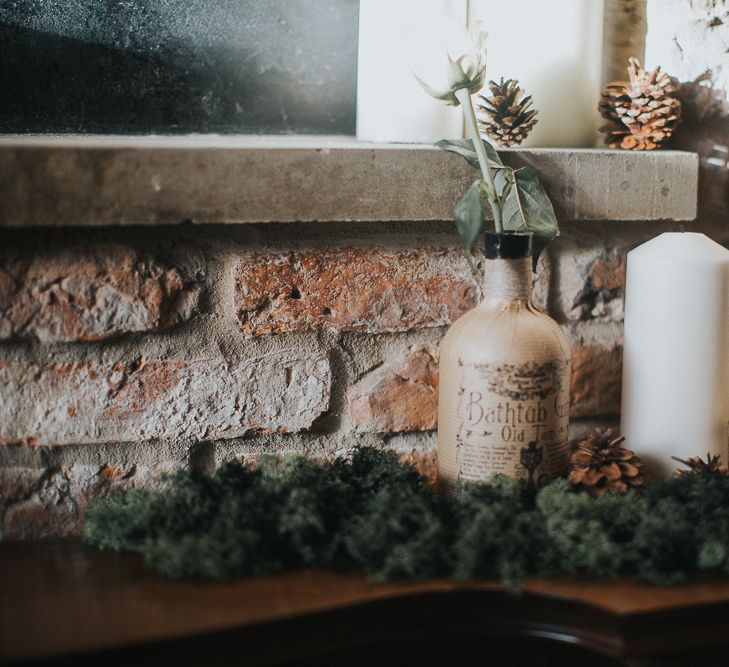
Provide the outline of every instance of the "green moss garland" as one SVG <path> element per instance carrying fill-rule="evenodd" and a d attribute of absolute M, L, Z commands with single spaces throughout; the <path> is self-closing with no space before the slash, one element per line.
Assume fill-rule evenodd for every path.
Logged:
<path fill-rule="evenodd" d="M 633 493 L 596 498 L 574 491 L 566 480 L 557 480 L 532 497 L 519 482 L 500 476 L 488 483 L 463 485 L 439 497 L 412 466 L 401 463 L 393 453 L 362 447 L 349 459 L 320 464 L 301 456 L 284 460 L 265 459 L 255 471 L 230 462 L 210 477 L 194 471 L 176 474 L 160 492 L 130 490 L 91 501 L 84 526 L 84 541 L 97 547 L 140 552 L 148 563 L 170 577 L 223 578 L 271 573 L 287 569 L 360 567 L 379 579 L 418 579 L 445 576 L 464 578 L 498 578 L 514 589 L 527 574 L 548 575 L 588 573 L 606 578 L 629 573 L 654 584 L 674 584 L 701 569 L 729 574 L 729 476 L 685 476 L 651 484 L 642 496 Z"/>

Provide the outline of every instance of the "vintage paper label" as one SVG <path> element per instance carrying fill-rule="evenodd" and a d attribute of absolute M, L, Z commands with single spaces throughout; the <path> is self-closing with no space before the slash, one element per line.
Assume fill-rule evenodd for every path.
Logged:
<path fill-rule="evenodd" d="M 516 364 L 498 363 L 468 364 L 459 359 L 460 380 L 456 442 L 456 460 L 459 480 L 484 480 L 497 473 L 524 479 L 532 486 L 539 487 L 565 472 L 568 462 L 569 361 L 528 362 Z"/>

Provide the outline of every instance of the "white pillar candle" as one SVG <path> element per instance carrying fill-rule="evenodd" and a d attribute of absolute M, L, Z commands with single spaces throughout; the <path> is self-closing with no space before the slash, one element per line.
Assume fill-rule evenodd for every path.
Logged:
<path fill-rule="evenodd" d="M 727 427 L 729 420 L 729 251 L 701 233 L 663 233 L 627 254 L 627 265 L 621 431 L 626 437 L 626 444 L 644 460 L 648 474 L 666 478 L 678 465 L 671 457 L 685 458 L 710 453 L 720 455 L 727 462 Z"/>
<path fill-rule="evenodd" d="M 430 96 L 419 86 L 412 72 L 415 67 L 425 81 L 443 79 L 447 68 L 446 51 L 441 47 L 444 16 L 466 27 L 466 0 L 361 0 L 359 18 L 357 101 L 357 138 L 364 141 L 385 142 L 412 142 L 431 143 L 446 138 L 461 138 L 463 134 L 463 120 L 462 111 Z"/>
<path fill-rule="evenodd" d="M 603 6 L 602 0 L 493 0 L 469 0 L 469 22 L 481 21 L 487 33 L 487 79 L 517 79 L 526 93 L 532 95 L 534 106 L 538 111 L 538 122 L 522 146 L 541 147 L 591 147 L 597 143 L 599 118 L 597 106 L 599 100 L 602 57 Z"/>

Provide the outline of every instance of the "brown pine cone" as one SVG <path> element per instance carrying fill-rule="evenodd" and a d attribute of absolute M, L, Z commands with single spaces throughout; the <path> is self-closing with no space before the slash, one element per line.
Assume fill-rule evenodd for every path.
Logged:
<path fill-rule="evenodd" d="M 729 469 L 720 465 L 720 455 L 713 455 L 708 451 L 706 461 L 700 457 L 692 457 L 686 460 L 683 460 L 676 457 L 671 457 L 675 460 L 685 465 L 688 469 L 678 469 L 674 472 L 676 476 L 701 476 L 705 475 L 714 476 L 720 476 L 729 475 Z"/>
<path fill-rule="evenodd" d="M 610 82 L 603 91 L 598 107 L 601 114 L 609 122 L 599 129 L 605 134 L 605 143 L 612 148 L 618 148 L 638 150 L 651 150 L 657 148 L 671 138 L 681 119 L 681 104 L 675 82 L 658 68 L 647 72 L 640 66 L 638 59 L 630 58 L 628 68 L 629 82 Z"/>
<path fill-rule="evenodd" d="M 615 435 L 612 429 L 597 429 L 593 435 L 575 443 L 571 454 L 569 479 L 572 484 L 593 496 L 600 496 L 607 492 L 620 493 L 643 488 L 645 484 L 642 462 L 634 452 L 622 446 L 625 437 Z"/>
<path fill-rule="evenodd" d="M 478 108 L 480 112 L 479 123 L 490 139 L 502 146 L 508 147 L 521 144 L 537 122 L 537 111 L 531 108 L 532 102 L 532 96 L 522 97 L 524 93 L 520 88 L 516 80 L 505 80 L 501 78 L 500 82 L 489 81 L 490 96 L 480 95 Z"/>

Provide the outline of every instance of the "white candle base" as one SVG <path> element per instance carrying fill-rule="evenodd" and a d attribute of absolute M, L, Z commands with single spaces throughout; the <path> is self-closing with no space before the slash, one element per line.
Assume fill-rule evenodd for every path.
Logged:
<path fill-rule="evenodd" d="M 628 253 L 627 267 L 621 427 L 627 445 L 644 460 L 648 474 L 654 477 L 667 477 L 680 465 L 670 457 L 684 458 L 718 453 L 727 464 L 727 428 L 729 419 L 729 251 L 702 234 L 692 233 L 665 233 Z"/>

